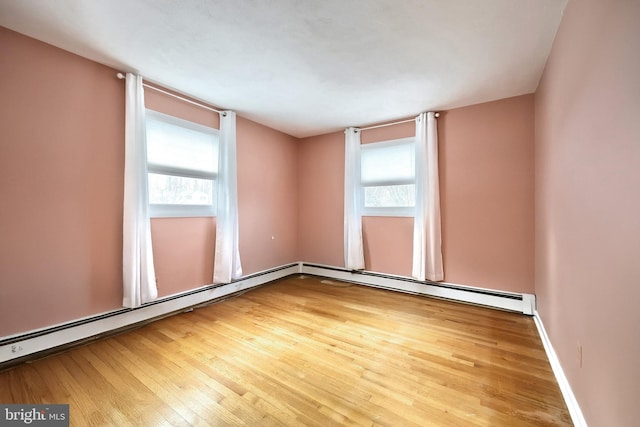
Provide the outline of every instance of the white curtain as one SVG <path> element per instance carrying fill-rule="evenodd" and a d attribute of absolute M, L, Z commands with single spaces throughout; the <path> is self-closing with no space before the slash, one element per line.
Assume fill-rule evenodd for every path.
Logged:
<path fill-rule="evenodd" d="M 124 199 L 123 222 L 123 306 L 133 308 L 157 298 L 157 291 L 152 249 L 150 222 L 148 211 L 148 182 L 144 95 L 141 76 L 126 73 L 125 137 Z"/>
<path fill-rule="evenodd" d="M 213 283 L 228 283 L 242 276 L 242 270 L 239 251 L 239 230 L 237 184 L 236 136 L 236 114 L 232 111 L 226 111 L 220 115 L 219 160 L 217 187 L 217 195 L 216 239 Z"/>
<path fill-rule="evenodd" d="M 353 270 L 360 270 L 365 269 L 362 231 L 362 225 L 359 200 L 360 198 L 360 146 L 360 131 L 356 128 L 350 127 L 345 130 L 345 177 L 344 200 L 344 246 L 345 268 Z"/>
<path fill-rule="evenodd" d="M 414 223 L 413 258 L 412 277 L 422 281 L 426 280 L 437 281 L 444 280 L 441 245 L 440 201 L 439 194 L 438 153 L 437 123 L 434 112 L 420 114 L 416 120 L 416 209 Z"/>

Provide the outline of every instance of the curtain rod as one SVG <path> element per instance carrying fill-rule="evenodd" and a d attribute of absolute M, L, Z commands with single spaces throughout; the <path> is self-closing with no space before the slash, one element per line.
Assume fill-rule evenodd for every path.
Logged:
<path fill-rule="evenodd" d="M 361 128 L 358 129 L 361 131 L 373 129 L 384 127 L 415 121 L 415 117 L 414 119 L 408 119 L 389 123 Z M 440 113 L 436 112 L 435 115 L 436 118 L 439 117 Z"/>
<path fill-rule="evenodd" d="M 175 94 L 144 83 L 143 82 L 143 86 L 156 91 L 181 100 L 183 101 L 211 111 L 216 112 L 226 117 L 226 112 L 222 111 L 201 103 L 197 102 Z M 127 77 L 122 73 L 116 73 L 117 77 L 120 79 L 124 79 Z"/>

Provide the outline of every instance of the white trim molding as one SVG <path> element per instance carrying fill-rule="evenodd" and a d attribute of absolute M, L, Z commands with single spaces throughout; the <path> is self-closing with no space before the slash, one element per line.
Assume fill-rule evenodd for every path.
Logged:
<path fill-rule="evenodd" d="M 171 295 L 133 309 L 123 309 L 23 333 L 0 338 L 0 364 L 79 341 L 183 310 L 187 310 L 192 307 L 283 278 L 299 272 L 299 263 L 291 264 L 249 275 L 231 283 L 223 285 L 209 285 L 182 293 Z"/>
<path fill-rule="evenodd" d="M 365 271 L 353 271 L 338 267 L 319 264 L 301 263 L 301 273 L 331 278 L 364 285 L 408 293 L 431 296 L 465 302 L 518 312 L 529 315 L 533 315 L 535 308 L 535 295 L 531 294 L 508 292 L 442 282 L 424 282 L 408 277 Z"/>
<path fill-rule="evenodd" d="M 559 360 L 545 329 L 542 320 L 536 310 L 533 317 L 546 353 L 555 376 L 568 409 L 573 422 L 576 427 L 587 427 L 587 424 L 577 400 L 565 375 Z"/>

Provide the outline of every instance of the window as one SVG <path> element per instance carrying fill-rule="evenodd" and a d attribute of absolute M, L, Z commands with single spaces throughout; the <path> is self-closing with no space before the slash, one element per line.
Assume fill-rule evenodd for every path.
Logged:
<path fill-rule="evenodd" d="M 201 125 L 151 110 L 146 110 L 147 152 L 150 216 L 161 217 L 216 216 L 216 182 L 218 171 L 218 133 L 216 129 Z"/>
<path fill-rule="evenodd" d="M 366 144 L 361 145 L 361 184 L 360 193 L 362 214 L 372 216 L 413 216 L 415 208 L 415 139 L 411 137 L 402 139 Z"/>

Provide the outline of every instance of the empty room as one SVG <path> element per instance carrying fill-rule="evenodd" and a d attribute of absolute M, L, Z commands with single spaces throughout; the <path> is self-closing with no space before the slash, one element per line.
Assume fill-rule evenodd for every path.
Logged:
<path fill-rule="evenodd" d="M 640 313 L 640 38 L 640 0 L 270 0 L 0 0 L 0 425 L 149 426 L 229 425 L 238 426 L 636 426 L 640 417 Z"/>

